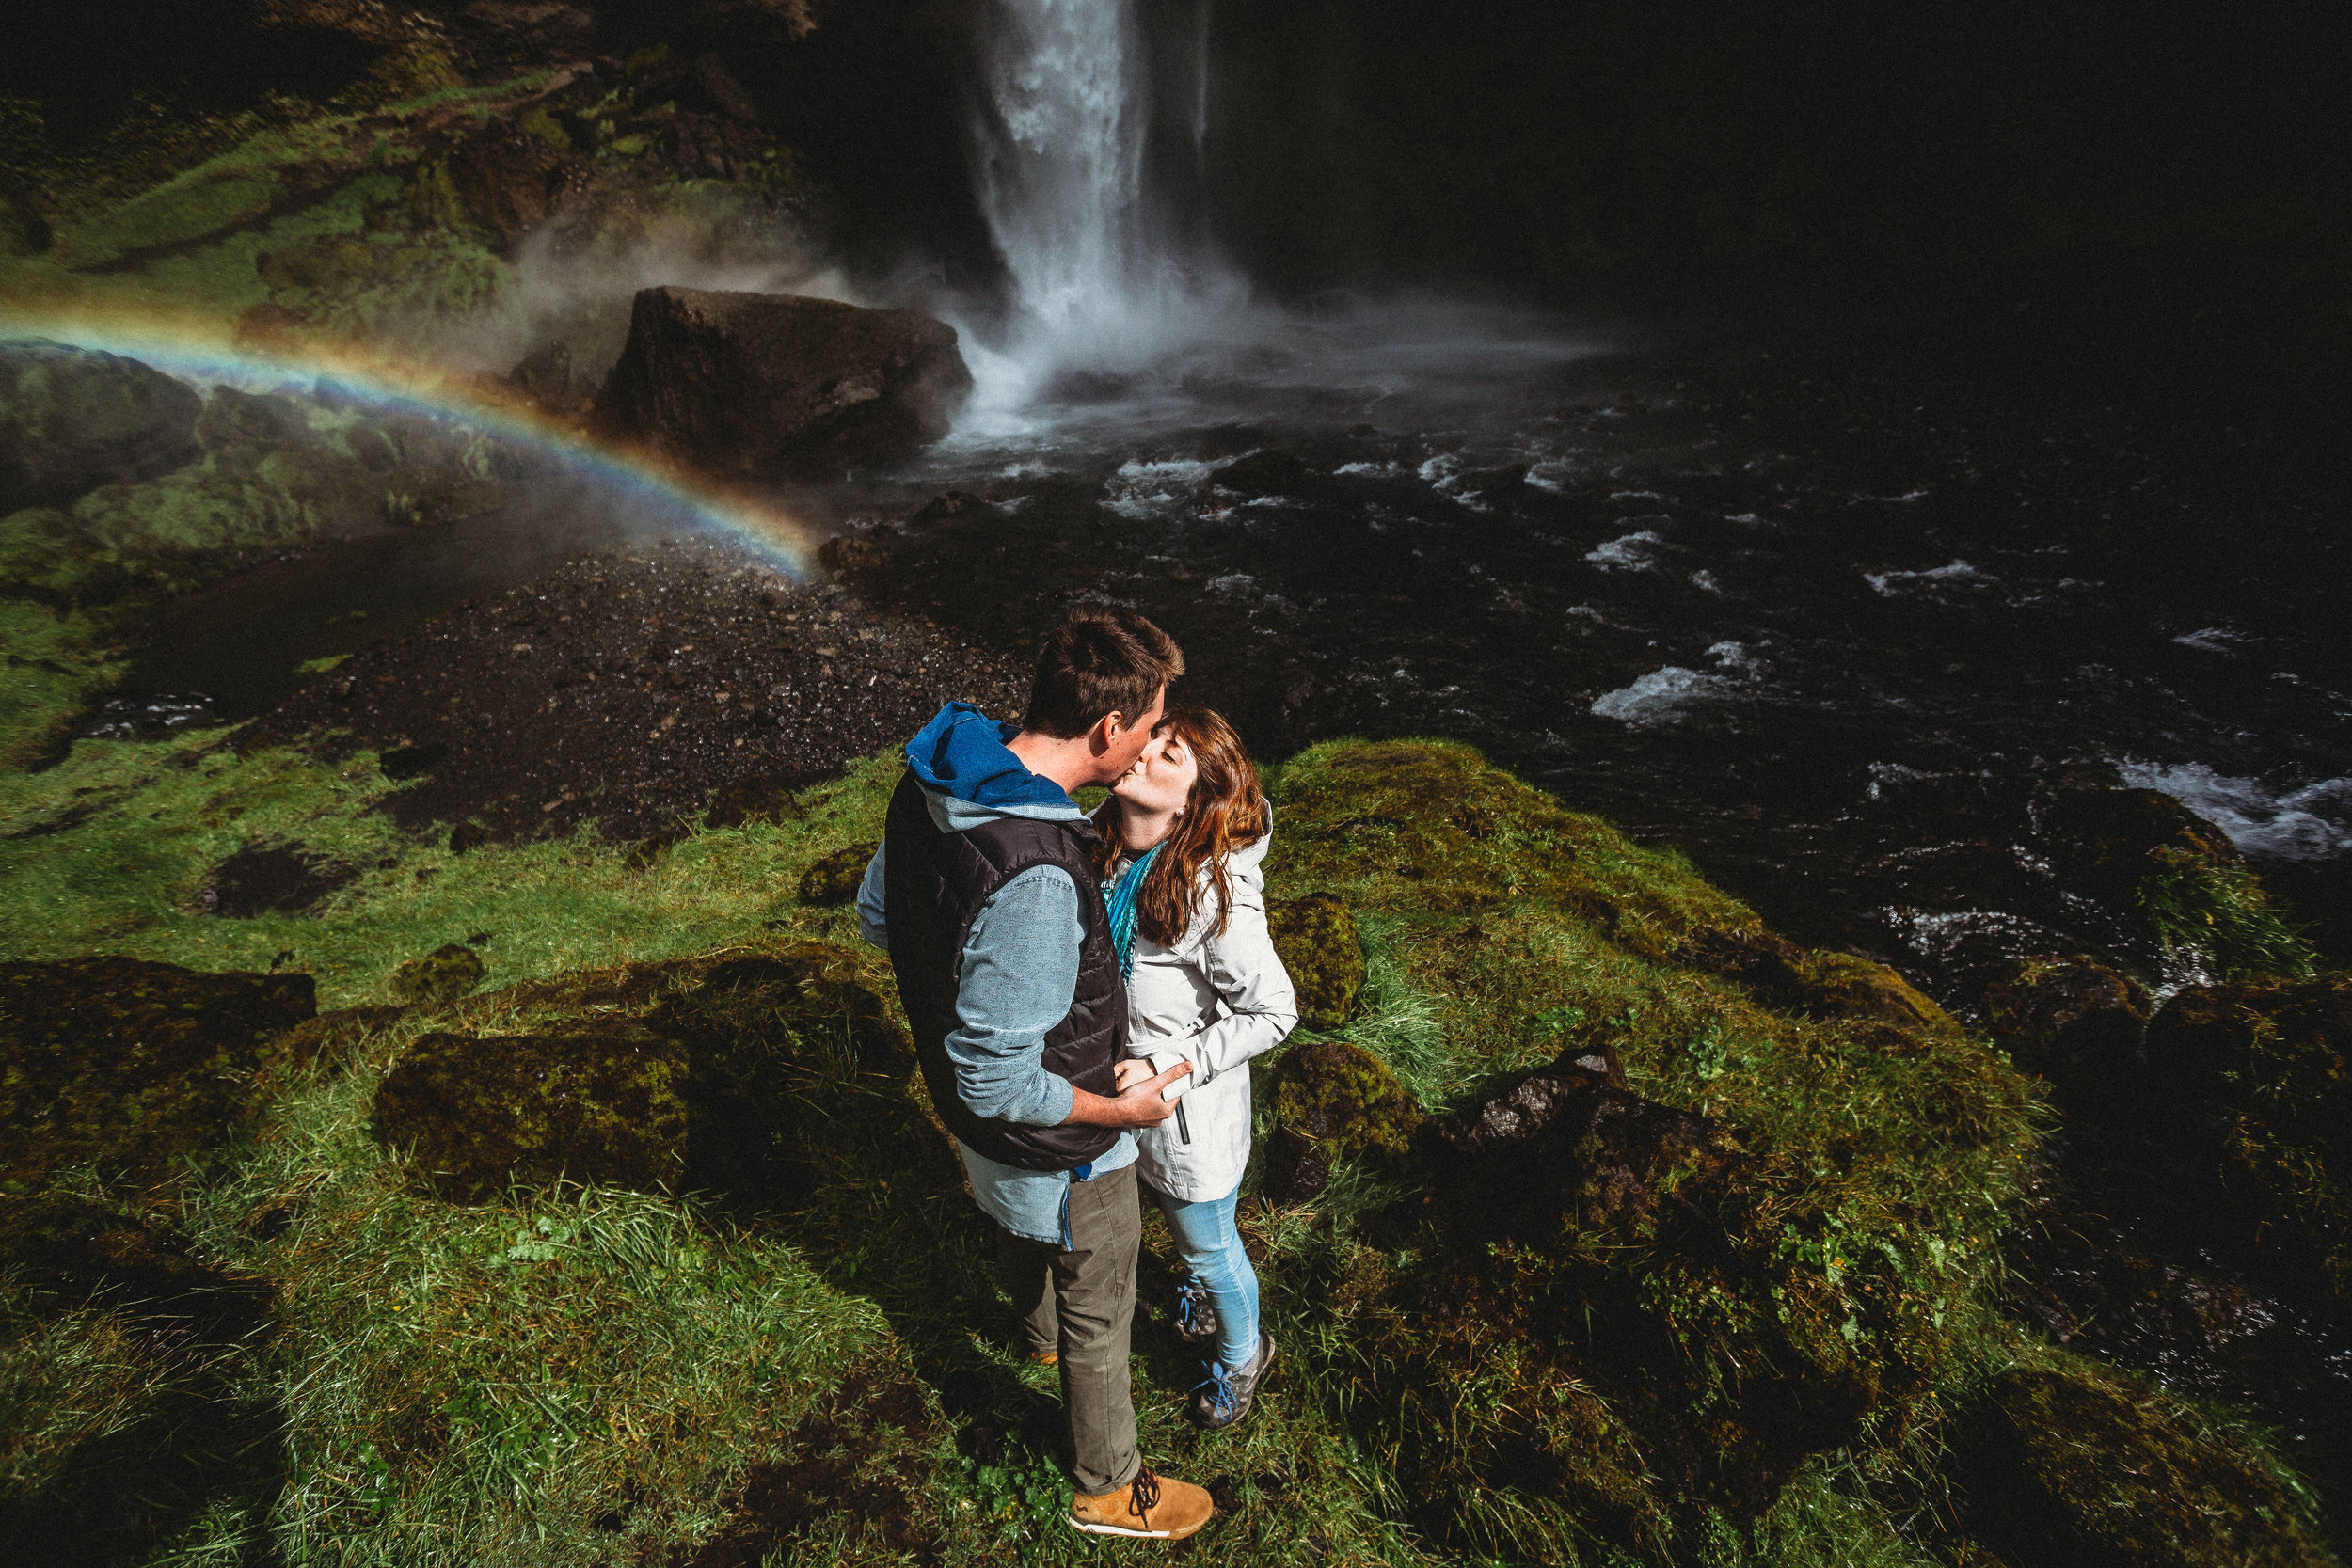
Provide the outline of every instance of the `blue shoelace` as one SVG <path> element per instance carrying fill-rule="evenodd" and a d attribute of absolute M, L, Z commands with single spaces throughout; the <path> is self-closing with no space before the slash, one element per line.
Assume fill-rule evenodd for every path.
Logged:
<path fill-rule="evenodd" d="M 1236 1411 L 1238 1400 L 1230 1381 L 1230 1374 L 1221 1363 L 1210 1363 L 1208 1369 L 1209 1376 L 1194 1386 L 1195 1393 L 1203 1388 L 1211 1389 L 1210 1402 L 1213 1411 L 1220 1417 L 1229 1418 Z"/>

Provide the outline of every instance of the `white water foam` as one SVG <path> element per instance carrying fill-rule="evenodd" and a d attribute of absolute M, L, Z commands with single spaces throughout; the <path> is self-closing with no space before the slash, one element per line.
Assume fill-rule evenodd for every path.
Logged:
<path fill-rule="evenodd" d="M 2221 829 L 2240 850 L 2251 855 L 2296 861 L 2325 860 L 2352 851 L 2352 777 L 2334 778 L 2290 789 L 2275 788 L 2260 780 L 2223 775 L 2205 764 L 2161 765 L 2141 761 L 2124 761 L 2117 767 L 2127 784 L 2164 792 Z"/>
<path fill-rule="evenodd" d="M 1945 566 L 1921 571 L 1891 571 L 1878 574 L 1863 573 L 1864 577 L 1880 594 L 1890 597 L 1910 594 L 1936 594 L 1953 590 L 1977 590 L 1997 585 L 1999 578 L 1964 561 L 1955 561 Z"/>
<path fill-rule="evenodd" d="M 1618 571 L 1635 571 L 1651 569 L 1658 566 L 1661 553 L 1666 547 L 1666 540 L 1653 530 L 1643 530 L 1599 545 L 1586 554 L 1584 560 L 1604 570 Z"/>
<path fill-rule="evenodd" d="M 1727 641 L 1713 644 L 1707 651 L 1724 673 L 1717 674 L 1672 665 L 1646 673 L 1627 687 L 1606 693 L 1593 702 L 1590 710 L 1597 716 L 1623 721 L 1641 729 L 1684 721 L 1697 705 L 1728 699 L 1760 677 L 1764 664 L 1741 642 Z"/>

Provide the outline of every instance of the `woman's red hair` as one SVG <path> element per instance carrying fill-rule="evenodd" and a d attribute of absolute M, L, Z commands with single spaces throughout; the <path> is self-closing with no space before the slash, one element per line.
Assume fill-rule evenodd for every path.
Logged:
<path fill-rule="evenodd" d="M 1227 855 L 1262 838 L 1268 830 L 1270 814 L 1252 761 L 1231 725 L 1212 709 L 1190 705 L 1169 708 L 1152 734 L 1173 733 L 1193 753 L 1199 772 L 1183 812 L 1146 875 L 1136 903 L 1137 929 L 1162 946 L 1174 946 L 1190 928 L 1200 906 L 1202 867 L 1207 865 L 1217 906 L 1216 930 L 1222 933 L 1230 917 L 1231 891 L 1223 865 Z M 1105 802 L 1096 816 L 1103 842 L 1103 874 L 1124 851 L 1116 800 Z"/>

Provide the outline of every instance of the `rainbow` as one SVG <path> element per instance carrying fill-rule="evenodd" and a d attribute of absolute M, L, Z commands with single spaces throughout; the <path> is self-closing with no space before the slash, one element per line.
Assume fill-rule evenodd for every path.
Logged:
<path fill-rule="evenodd" d="M 323 381 L 356 401 L 382 407 L 459 420 L 503 439 L 543 452 L 618 494 L 682 515 L 691 525 L 732 538 L 760 558 L 798 579 L 807 577 L 814 544 L 808 527 L 768 500 L 712 482 L 655 452 L 598 437 L 516 403 L 502 401 L 478 380 L 361 347 L 287 342 L 260 346 L 237 341 L 210 317 L 116 305 L 30 310 L 0 301 L 0 340 L 40 338 L 132 358 L 200 388 L 224 382 L 244 390 L 310 392 Z"/>

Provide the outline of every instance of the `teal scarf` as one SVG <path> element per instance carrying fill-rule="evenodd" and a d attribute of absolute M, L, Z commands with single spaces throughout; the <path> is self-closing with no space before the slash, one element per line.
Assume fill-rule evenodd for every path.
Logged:
<path fill-rule="evenodd" d="M 1136 924 L 1136 902 L 1143 878 L 1164 843 L 1133 861 L 1112 887 L 1106 901 L 1112 937 L 1120 961 L 1122 980 L 1131 977 Z"/>

